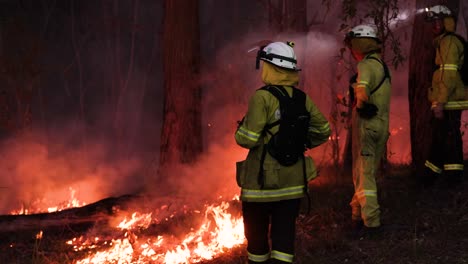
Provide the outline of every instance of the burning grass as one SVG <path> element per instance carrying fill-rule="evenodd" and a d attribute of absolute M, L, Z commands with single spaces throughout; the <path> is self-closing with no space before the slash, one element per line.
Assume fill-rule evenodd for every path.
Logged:
<path fill-rule="evenodd" d="M 116 262 L 129 263 L 195 263 L 211 259 L 239 245 L 243 244 L 244 240 L 242 220 L 240 216 L 229 213 L 229 203 L 224 201 L 219 204 L 206 205 L 203 213 L 196 222 L 200 222 L 200 226 L 195 225 L 188 230 L 186 228 L 184 235 L 176 236 L 172 233 L 166 232 L 161 232 L 157 235 L 140 234 L 139 230 L 148 228 L 151 223 L 151 213 L 147 214 L 133 213 L 131 218 L 122 220 L 117 227 L 122 230 L 122 238 L 101 238 L 97 236 L 84 239 L 82 237 L 73 239 L 67 242 L 76 251 L 88 252 L 88 256 L 76 261 L 77 264 L 96 263 L 112 263 Z M 173 225 L 181 224 L 172 220 Z"/>
<path fill-rule="evenodd" d="M 73 187 L 69 187 L 70 196 L 68 200 L 60 202 L 59 204 L 54 204 L 53 206 L 47 205 L 52 202 L 44 199 L 37 199 L 27 204 L 29 205 L 22 204 L 20 209 L 14 210 L 9 213 L 15 215 L 20 215 L 37 214 L 47 212 L 49 213 L 61 211 L 71 208 L 86 206 L 86 203 L 81 201 L 77 199 L 76 195 L 76 191 Z"/>
<path fill-rule="evenodd" d="M 464 263 L 468 262 L 468 182 L 453 189 L 438 187 L 428 190 L 420 190 L 414 187 L 408 169 L 404 167 L 393 167 L 379 178 L 380 196 L 382 211 L 382 222 L 389 227 L 376 237 L 351 238 L 348 234 L 349 220 L 349 200 L 352 194 L 352 186 L 349 177 L 311 186 L 311 209 L 309 214 L 301 214 L 298 220 L 297 263 L 322 263 Z M 154 208 L 142 208 L 136 213 L 127 209 L 116 213 L 112 219 L 105 222 L 97 222 L 92 225 L 57 226 L 46 230 L 34 230 L 3 233 L 0 245 L 0 256 L 4 263 L 182 263 L 226 264 L 246 263 L 240 211 L 240 204 L 237 200 L 227 201 L 220 200 L 199 208 L 182 207 L 180 203 Z M 321 177 L 327 177 L 323 170 Z"/>

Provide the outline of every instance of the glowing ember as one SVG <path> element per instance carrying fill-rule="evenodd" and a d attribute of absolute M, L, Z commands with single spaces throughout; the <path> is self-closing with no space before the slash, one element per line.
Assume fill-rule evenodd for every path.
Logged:
<path fill-rule="evenodd" d="M 41 213 L 48 212 L 50 213 L 60 211 L 71 208 L 84 206 L 87 204 L 79 201 L 75 196 L 76 192 L 73 188 L 69 187 L 70 197 L 67 201 L 63 202 L 56 206 L 51 207 L 46 207 L 47 202 L 43 200 L 37 200 L 33 202 L 27 207 L 23 205 L 21 209 L 10 212 L 10 214 L 15 215 L 24 215 Z"/>
<path fill-rule="evenodd" d="M 189 263 L 196 263 L 205 260 L 210 260 L 232 248 L 241 245 L 245 242 L 243 224 L 241 216 L 234 217 L 232 214 L 228 213 L 229 203 L 223 201 L 219 206 L 212 205 L 206 206 L 203 221 L 200 227 L 196 230 L 192 229 L 192 231 L 180 239 L 170 235 L 165 236 L 147 237 L 147 236 L 139 238 L 132 230 L 138 228 L 148 228 L 151 222 L 151 214 L 144 214 L 134 213 L 130 220 L 124 219 L 117 227 L 126 231 L 123 238 L 115 238 L 104 241 L 96 237 L 91 241 L 82 237 L 72 239 L 66 243 L 73 247 L 75 251 L 81 251 L 88 250 L 91 255 L 74 263 L 79 264 L 104 263 L 164 263 L 168 264 Z M 96 248 L 101 248 L 99 252 L 91 251 Z"/>

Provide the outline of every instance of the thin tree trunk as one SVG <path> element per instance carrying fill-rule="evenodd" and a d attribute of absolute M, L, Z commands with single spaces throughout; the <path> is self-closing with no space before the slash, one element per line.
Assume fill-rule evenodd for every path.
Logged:
<path fill-rule="evenodd" d="M 85 103 L 86 89 L 83 84 L 83 70 L 81 54 L 81 46 L 77 37 L 76 29 L 76 25 L 75 8 L 74 10 L 75 3 L 73 0 L 70 5 L 71 9 L 70 11 L 71 15 L 71 33 L 72 45 L 76 62 L 76 65 L 78 73 L 79 103 L 79 120 L 85 124 L 86 122 Z M 80 129 L 82 130 L 83 150 L 84 153 L 82 153 L 85 157 L 87 154 L 87 144 L 86 127 L 84 124 Z"/>
<path fill-rule="evenodd" d="M 414 176 L 419 177 L 423 176 L 424 170 L 424 163 L 427 158 L 431 141 L 431 135 L 430 122 L 431 118 L 430 103 L 427 98 L 427 93 L 428 89 L 431 85 L 432 75 L 434 67 L 434 62 L 435 50 L 433 46 L 433 34 L 431 30 L 431 24 L 426 21 L 423 15 L 416 15 L 414 22 L 409 62 L 408 97 L 409 101 L 411 148 L 412 164 L 414 171 Z M 435 3 L 430 3 L 426 0 L 416 0 L 416 11 Z M 458 1 L 448 1 L 447 6 L 453 10 L 458 9 Z"/>
<path fill-rule="evenodd" d="M 292 1 L 284 0 L 285 4 L 285 15 L 283 23 L 285 26 L 285 32 L 291 31 L 289 32 L 297 33 L 301 38 L 296 40 L 297 42 L 295 47 L 295 51 L 298 56 L 298 68 L 305 68 L 306 61 L 305 57 L 307 45 L 307 33 L 308 29 L 307 20 L 307 0 L 298 0 Z M 302 74 L 299 83 L 299 88 L 304 90 L 307 76 L 304 74 Z"/>
<path fill-rule="evenodd" d="M 295 35 L 304 36 L 301 38 L 296 40 L 297 42 L 295 48 L 295 53 L 303 56 L 298 56 L 298 67 L 302 69 L 305 65 L 305 52 L 307 44 L 307 33 L 308 29 L 307 20 L 307 0 L 297 0 L 293 1 L 287 0 L 280 0 L 273 1 L 269 0 L 267 3 L 269 27 L 273 33 L 291 33 Z M 304 89 L 306 75 L 301 75 L 301 76 L 299 87 Z M 292 41 L 292 39 L 285 39 L 281 41 Z"/>
<path fill-rule="evenodd" d="M 460 11 L 461 9 L 460 15 L 460 19 L 463 19 L 464 21 L 465 30 L 465 34 L 463 37 L 466 39 L 468 39 L 468 2 L 466 1 L 461 1 L 460 4 Z"/>

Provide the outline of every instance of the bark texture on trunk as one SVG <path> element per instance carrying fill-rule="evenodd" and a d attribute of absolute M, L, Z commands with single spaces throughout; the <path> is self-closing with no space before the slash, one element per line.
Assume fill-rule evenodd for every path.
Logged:
<path fill-rule="evenodd" d="M 165 14 L 162 39 L 163 39 L 164 95 L 163 126 L 161 138 L 160 157 L 160 172 L 164 173 L 165 169 L 172 164 L 193 162 L 202 151 L 201 96 L 200 86 L 198 82 L 200 62 L 198 1 L 165 0 Z"/>

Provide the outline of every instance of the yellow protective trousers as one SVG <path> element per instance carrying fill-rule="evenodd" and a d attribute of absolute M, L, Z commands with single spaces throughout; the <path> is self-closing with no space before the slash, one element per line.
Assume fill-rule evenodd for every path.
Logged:
<path fill-rule="evenodd" d="M 362 119 L 354 109 L 352 119 L 352 136 L 353 180 L 355 192 L 351 201 L 352 217 L 353 220 L 363 220 L 365 226 L 372 227 L 380 226 L 380 210 L 377 193 L 376 174 L 378 170 L 388 137 L 388 121 L 382 119 L 378 116 L 368 119 Z"/>

